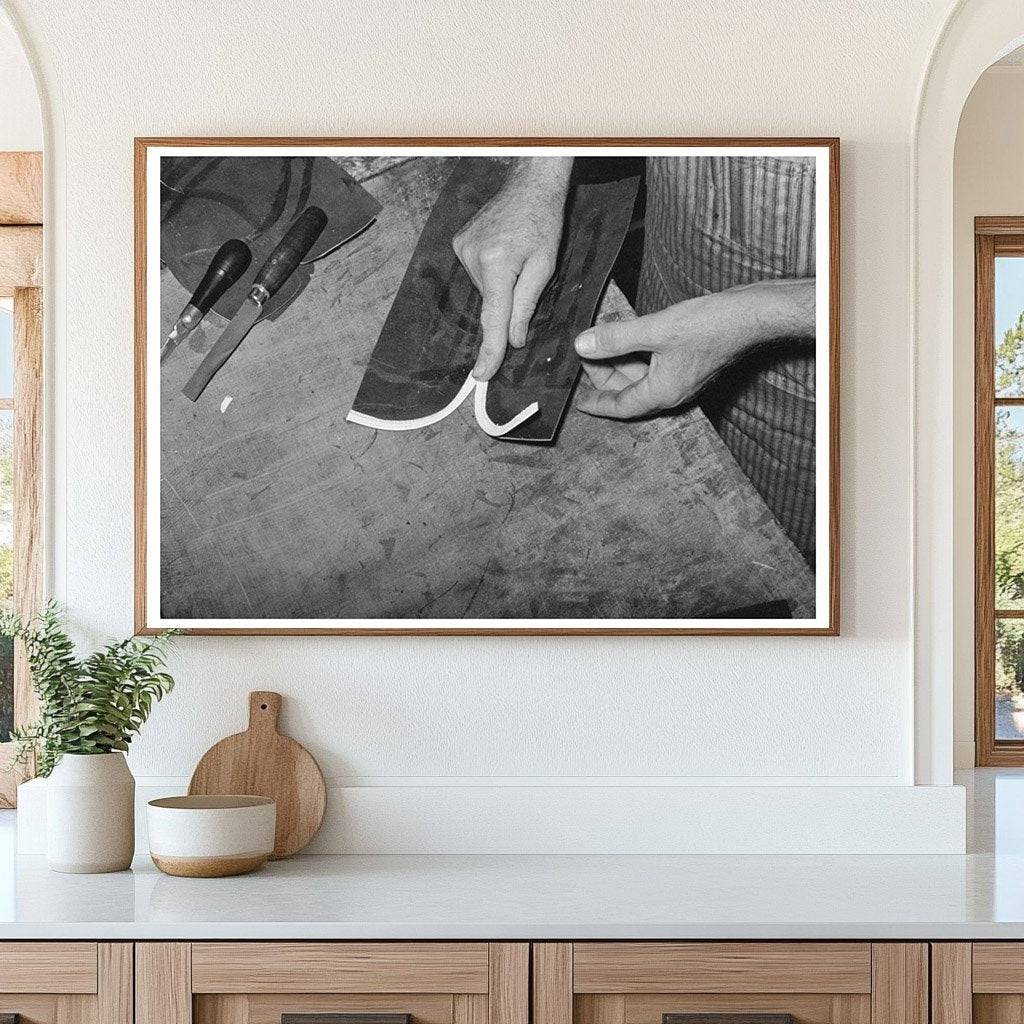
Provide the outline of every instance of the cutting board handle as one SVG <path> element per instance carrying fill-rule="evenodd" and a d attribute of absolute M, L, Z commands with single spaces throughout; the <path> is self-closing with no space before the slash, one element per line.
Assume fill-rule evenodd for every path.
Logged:
<path fill-rule="evenodd" d="M 270 691 L 252 691 L 249 696 L 249 723 L 248 728 L 250 732 L 277 732 L 282 702 L 281 694 Z"/>

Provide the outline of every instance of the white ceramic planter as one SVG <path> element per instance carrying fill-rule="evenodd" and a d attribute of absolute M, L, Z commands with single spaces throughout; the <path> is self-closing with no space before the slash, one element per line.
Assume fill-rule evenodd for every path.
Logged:
<path fill-rule="evenodd" d="M 134 853 L 134 803 L 135 781 L 121 752 L 91 755 L 64 755 L 47 780 L 47 862 L 51 870 L 70 873 L 99 873 L 125 870 L 130 866 Z"/>

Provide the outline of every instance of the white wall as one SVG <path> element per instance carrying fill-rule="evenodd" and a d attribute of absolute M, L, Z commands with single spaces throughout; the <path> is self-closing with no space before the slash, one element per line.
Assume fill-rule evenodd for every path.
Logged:
<path fill-rule="evenodd" d="M 40 151 L 43 147 L 43 136 L 38 94 L 23 48 L 8 18 L 0 10 L 0 151 Z"/>
<path fill-rule="evenodd" d="M 211 741 L 241 724 L 245 692 L 256 687 L 281 689 L 288 699 L 287 727 L 307 742 L 334 783 L 378 788 L 422 785 L 426 804 L 450 786 L 598 782 L 908 786 L 913 780 L 913 676 L 911 662 L 911 384 L 908 161 L 914 97 L 947 0 L 887 5 L 780 0 L 626 4 L 466 3 L 298 2 L 287 13 L 269 0 L 198 7 L 186 1 L 143 7 L 123 0 L 56 5 L 4 0 L 23 27 L 41 67 L 54 118 L 50 206 L 52 586 L 82 630 L 95 638 L 132 628 L 132 137 L 136 135 L 556 134 L 837 135 L 843 139 L 842 412 L 843 637 L 836 639 L 270 639 L 182 639 L 172 665 L 180 686 L 133 749 L 132 765 L 141 776 L 181 778 Z"/>
<path fill-rule="evenodd" d="M 954 170 L 955 319 L 954 358 L 955 447 L 954 486 L 956 508 L 954 557 L 955 561 L 954 728 L 957 767 L 968 767 L 974 764 L 974 507 L 974 217 L 989 215 L 1024 215 L 1024 64 L 1008 64 L 991 68 L 980 77 L 964 108 L 957 137 Z"/>

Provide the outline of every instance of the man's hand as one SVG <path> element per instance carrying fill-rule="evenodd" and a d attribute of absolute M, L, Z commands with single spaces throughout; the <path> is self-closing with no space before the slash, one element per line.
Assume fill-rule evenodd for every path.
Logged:
<path fill-rule="evenodd" d="M 587 378 L 577 399 L 577 407 L 588 414 L 621 419 L 639 417 L 691 402 L 716 374 L 753 348 L 780 338 L 815 336 L 815 283 L 813 279 L 766 281 L 684 301 L 658 312 L 629 321 L 604 323 L 591 328 L 576 339 L 575 348 L 582 359 Z"/>
<path fill-rule="evenodd" d="M 473 217 L 453 240 L 453 249 L 482 295 L 481 323 L 483 340 L 472 376 L 481 381 L 489 380 L 501 365 L 508 343 L 519 349 L 525 345 L 528 327 L 539 299 L 553 273 L 560 240 L 572 158 L 523 158 L 514 165 L 500 192 Z"/>

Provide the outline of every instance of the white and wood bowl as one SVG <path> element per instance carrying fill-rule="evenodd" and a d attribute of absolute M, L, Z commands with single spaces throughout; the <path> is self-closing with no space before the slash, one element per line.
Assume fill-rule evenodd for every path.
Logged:
<path fill-rule="evenodd" d="M 262 866 L 273 852 L 276 822 L 276 805 L 272 799 L 257 796 L 217 794 L 161 798 L 148 802 L 147 813 L 150 851 L 153 862 L 162 871 L 170 875 L 186 877 L 222 877 L 248 873 Z"/>

